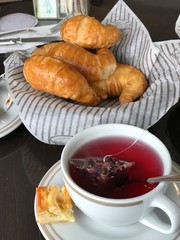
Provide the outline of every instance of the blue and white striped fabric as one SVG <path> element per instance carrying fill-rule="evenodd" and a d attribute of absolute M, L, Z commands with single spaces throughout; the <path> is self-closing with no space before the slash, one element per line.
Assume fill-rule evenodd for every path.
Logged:
<path fill-rule="evenodd" d="M 43 142 L 50 144 L 65 144 L 69 139 L 80 131 L 95 125 L 111 123 L 120 123 L 132 125 L 147 129 L 154 124 L 179 100 L 180 94 L 180 65 L 179 60 L 180 40 L 176 40 L 153 43 L 147 30 L 137 17 L 122 0 L 120 0 L 109 13 L 103 22 L 116 24 L 123 29 L 123 37 L 121 41 L 112 48 L 112 50 L 116 57 L 118 62 L 130 64 L 138 68 L 144 72 L 149 82 L 149 86 L 147 90 L 138 101 L 127 104 L 119 105 L 118 98 L 108 100 L 103 102 L 96 107 L 88 107 L 50 95 L 46 93 L 39 92 L 31 88 L 25 80 L 22 72 L 24 59 L 28 56 L 29 51 L 14 52 L 5 62 L 5 71 L 9 89 L 13 97 L 14 103 L 18 106 L 20 118 L 28 130 L 38 139 Z"/>

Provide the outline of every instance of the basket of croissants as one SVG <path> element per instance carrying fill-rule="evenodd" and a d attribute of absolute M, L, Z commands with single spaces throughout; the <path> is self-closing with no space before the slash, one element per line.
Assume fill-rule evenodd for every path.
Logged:
<path fill-rule="evenodd" d="M 83 15 L 79 15 L 68 19 L 60 26 L 60 34 L 63 41 L 48 43 L 34 50 L 29 58 L 25 60 L 23 70 L 25 79 L 34 89 L 54 95 L 65 99 L 69 99 L 76 103 L 94 107 L 96 106 L 108 98 L 119 97 L 120 104 L 132 102 L 141 97 L 147 88 L 148 84 L 144 74 L 138 69 L 130 65 L 118 63 L 110 48 L 120 41 L 122 36 L 121 30 L 115 26 L 103 24 L 93 17 Z"/>

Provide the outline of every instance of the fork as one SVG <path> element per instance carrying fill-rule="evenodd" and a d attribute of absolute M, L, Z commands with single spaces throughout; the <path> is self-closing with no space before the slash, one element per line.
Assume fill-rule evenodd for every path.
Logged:
<path fill-rule="evenodd" d="M 38 27 L 26 28 L 15 30 L 7 32 L 0 33 L 0 37 L 2 36 L 6 36 L 10 34 L 18 33 L 27 32 L 33 32 L 38 33 L 42 35 L 51 35 L 59 30 L 59 26 L 66 20 L 72 16 L 73 16 L 73 12 L 70 12 L 68 15 L 55 25 L 52 27 L 48 29 L 43 29 L 42 27 Z"/>

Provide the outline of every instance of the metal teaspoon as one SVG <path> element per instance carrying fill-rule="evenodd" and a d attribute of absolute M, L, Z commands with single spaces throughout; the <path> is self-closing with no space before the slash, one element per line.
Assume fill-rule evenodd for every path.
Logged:
<path fill-rule="evenodd" d="M 180 182 L 180 173 L 176 173 L 178 174 L 167 175 L 156 177 L 154 177 L 146 179 L 146 182 L 152 183 L 155 182 L 160 182 L 164 181 L 169 182 Z"/>

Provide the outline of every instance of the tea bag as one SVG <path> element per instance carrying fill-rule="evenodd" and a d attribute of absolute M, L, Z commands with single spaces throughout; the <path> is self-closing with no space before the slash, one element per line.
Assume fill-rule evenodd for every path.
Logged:
<path fill-rule="evenodd" d="M 129 162 L 111 157 L 106 156 L 108 157 L 88 157 L 80 159 L 70 159 L 70 164 L 88 174 L 91 180 L 94 184 L 94 185 L 99 184 L 103 184 L 107 183 L 116 178 L 122 181 L 123 183 L 128 178 L 127 171 L 127 170 L 135 165 L 135 163 L 133 162 Z"/>

